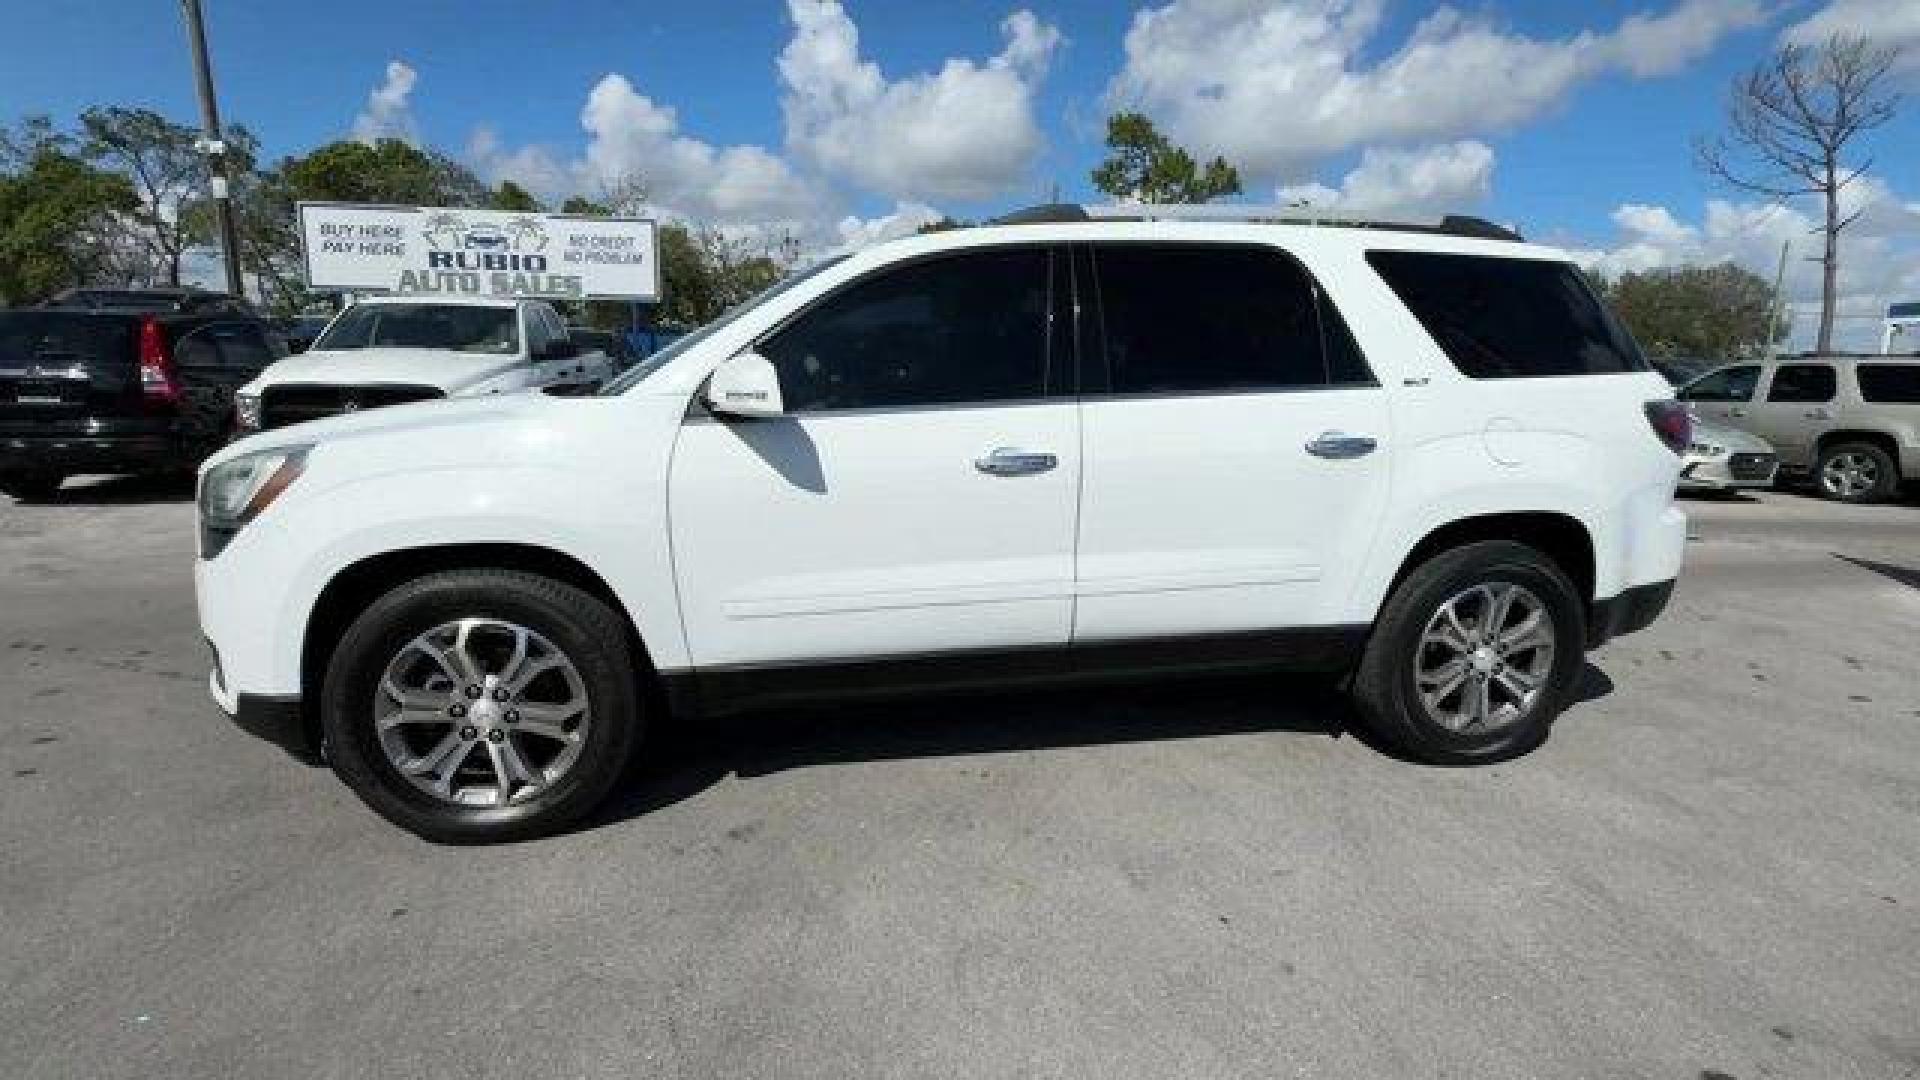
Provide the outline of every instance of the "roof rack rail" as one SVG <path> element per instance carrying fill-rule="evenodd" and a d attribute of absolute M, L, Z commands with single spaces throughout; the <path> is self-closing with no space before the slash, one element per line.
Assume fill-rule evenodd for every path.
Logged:
<path fill-rule="evenodd" d="M 1020 209 L 990 220 L 989 225 L 1007 225 L 1074 222 L 1084 222 L 1091 219 L 1086 209 L 1078 204 L 1064 203 L 1048 203 Z"/>
<path fill-rule="evenodd" d="M 1138 204 L 1085 207 L 1082 212 L 1093 220 L 1170 220 L 1252 222 L 1403 231 L 1517 242 L 1524 240 L 1520 233 L 1478 217 L 1463 215 L 1445 215 L 1437 224 L 1422 224 L 1313 213 L 1311 208 L 1287 205 L 1261 206 L 1238 204 Z"/>

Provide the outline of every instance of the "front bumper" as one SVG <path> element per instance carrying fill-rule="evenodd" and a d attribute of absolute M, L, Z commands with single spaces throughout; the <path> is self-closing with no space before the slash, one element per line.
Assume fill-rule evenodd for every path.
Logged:
<path fill-rule="evenodd" d="M 1774 485 L 1779 468 L 1777 456 L 1765 453 L 1737 453 L 1711 457 L 1689 458 L 1679 477 L 1679 487 L 1684 490 L 1730 491 L 1744 489 L 1770 488 Z"/>
<path fill-rule="evenodd" d="M 216 656 L 214 667 L 209 674 L 209 692 L 215 702 L 235 725 L 250 734 L 277 745 L 300 762 L 317 766 L 325 764 L 321 741 L 316 726 L 310 723 L 301 698 L 297 696 L 262 695 L 232 692 L 225 686 Z"/>
<path fill-rule="evenodd" d="M 1676 582 L 1670 579 L 1631 587 L 1623 590 L 1614 597 L 1596 600 L 1589 611 L 1587 630 L 1587 649 L 1597 648 L 1613 638 L 1644 629 L 1657 619 L 1668 606 Z"/>

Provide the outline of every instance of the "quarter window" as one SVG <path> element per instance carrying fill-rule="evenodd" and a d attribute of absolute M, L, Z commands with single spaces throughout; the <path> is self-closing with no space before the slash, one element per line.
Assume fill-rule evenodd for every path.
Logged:
<path fill-rule="evenodd" d="M 1770 402 L 1813 403 L 1832 401 L 1838 387 L 1835 370 L 1832 366 L 1823 364 L 1784 364 L 1776 370 L 1766 398 Z"/>
<path fill-rule="evenodd" d="M 1372 251 L 1366 258 L 1463 375 L 1476 379 L 1572 376 L 1646 370 L 1647 364 L 1632 339 L 1595 296 L 1578 267 L 1563 262 L 1413 251 Z"/>
<path fill-rule="evenodd" d="M 1274 249 L 1220 245 L 1105 244 L 1095 247 L 1094 258 L 1109 384 L 1114 393 L 1187 394 L 1369 383 L 1372 378 L 1347 328 L 1298 262 Z"/>
<path fill-rule="evenodd" d="M 1861 364 L 1856 369 L 1862 397 L 1866 402 L 1920 404 L 1920 364 Z"/>
<path fill-rule="evenodd" d="M 1051 256 L 1048 249 L 1035 247 L 964 252 L 885 270 L 834 294 L 758 345 L 777 372 L 788 412 L 992 402 L 1040 397 L 1046 393 L 1049 349 Z"/>
<path fill-rule="evenodd" d="M 1758 365 L 1742 365 L 1718 370 L 1705 375 L 1684 387 L 1677 396 L 1682 400 L 1708 402 L 1751 402 L 1758 383 L 1759 369 Z"/>

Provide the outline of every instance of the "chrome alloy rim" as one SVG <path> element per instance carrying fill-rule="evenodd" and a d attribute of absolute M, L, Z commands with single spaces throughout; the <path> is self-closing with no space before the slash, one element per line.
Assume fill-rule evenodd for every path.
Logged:
<path fill-rule="evenodd" d="M 1878 479 L 1878 465 L 1873 459 L 1864 454 L 1850 452 L 1835 455 L 1829 459 L 1821 470 L 1821 484 L 1829 494 L 1838 497 L 1856 497 L 1872 490 Z"/>
<path fill-rule="evenodd" d="M 1552 671 L 1555 647 L 1554 625 L 1544 603 L 1526 587 L 1508 582 L 1488 582 L 1461 591 L 1440 606 L 1423 631 L 1413 664 L 1417 688 L 1428 717 L 1447 730 L 1458 732 L 1490 731 L 1508 727 L 1526 717 L 1536 706 Z"/>
<path fill-rule="evenodd" d="M 524 801 L 561 779 L 577 762 L 589 728 L 590 712 L 584 681 L 571 659 L 539 633 L 509 621 L 470 618 L 442 624 L 407 642 L 388 663 L 374 692 L 373 711 L 378 739 L 390 765 L 418 789 L 444 802 L 468 806 L 501 807 Z"/>

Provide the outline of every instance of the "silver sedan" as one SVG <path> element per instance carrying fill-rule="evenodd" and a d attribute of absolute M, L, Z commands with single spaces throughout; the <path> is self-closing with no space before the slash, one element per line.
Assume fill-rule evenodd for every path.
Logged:
<path fill-rule="evenodd" d="M 1679 480 L 1680 490 L 1721 491 L 1772 487 L 1778 470 L 1778 459 L 1771 444 L 1758 437 L 1739 430 L 1703 423 L 1696 418 L 1691 442 L 1683 459 L 1683 467 Z"/>

